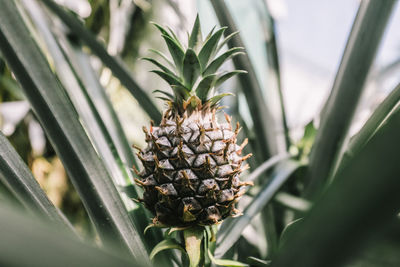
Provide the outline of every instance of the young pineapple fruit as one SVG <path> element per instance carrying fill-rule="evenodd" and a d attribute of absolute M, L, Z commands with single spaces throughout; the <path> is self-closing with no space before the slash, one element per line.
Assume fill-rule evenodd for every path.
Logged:
<path fill-rule="evenodd" d="M 212 94 L 214 89 L 229 78 L 245 71 L 217 72 L 220 67 L 226 60 L 243 52 L 243 48 L 232 48 L 218 56 L 218 53 L 224 45 L 235 33 L 220 41 L 226 28 L 211 31 L 203 42 L 198 16 L 197 17 L 186 48 L 179 40 L 172 30 L 167 31 L 159 25 L 153 24 L 159 29 L 172 57 L 173 62 L 157 51 L 153 51 L 164 58 L 170 69 L 151 58 L 144 58 L 157 66 L 160 70 L 153 70 L 172 87 L 173 95 L 159 90 L 169 107 L 163 114 L 160 126 L 151 125 L 149 130 L 145 128 L 147 147 L 143 150 L 139 149 L 138 156 L 144 168 L 141 172 L 137 172 L 139 177 L 135 182 L 144 189 L 142 202 L 155 216 L 153 224 L 174 227 L 186 227 L 210 225 L 218 223 L 227 217 L 237 215 L 235 204 L 244 192 L 244 186 L 249 184 L 239 180 L 239 174 L 248 167 L 242 164 L 250 155 L 240 156 L 247 140 L 240 146 L 235 143 L 239 130 L 239 124 L 232 128 L 230 118 L 225 114 L 226 122 L 220 123 L 216 117 L 220 100 L 228 94 Z"/>

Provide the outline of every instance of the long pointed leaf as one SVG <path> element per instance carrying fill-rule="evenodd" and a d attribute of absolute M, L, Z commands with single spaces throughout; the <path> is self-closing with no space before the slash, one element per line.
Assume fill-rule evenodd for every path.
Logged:
<path fill-rule="evenodd" d="M 97 55 L 103 62 L 129 91 L 141 105 L 141 106 L 147 113 L 151 119 L 158 123 L 161 121 L 161 114 L 153 102 L 146 93 L 137 83 L 133 78 L 121 60 L 108 54 L 106 50 L 102 44 L 96 40 L 92 33 L 87 30 L 78 20 L 69 14 L 59 6 L 53 0 L 43 0 L 42 2 L 58 16 L 72 32 L 77 35 L 80 39 L 86 43 L 93 53 Z"/>
<path fill-rule="evenodd" d="M 202 36 L 201 27 L 199 19 L 199 15 L 197 15 L 195 21 L 194 25 L 192 29 L 188 43 L 188 47 L 193 49 L 196 51 L 198 47 L 200 47 L 202 43 Z"/>
<path fill-rule="evenodd" d="M 398 224 L 397 214 L 399 209 L 400 197 L 398 190 L 400 183 L 399 175 L 400 171 L 399 157 L 400 145 L 399 139 L 400 133 L 400 112 L 396 111 L 362 149 L 356 156 L 350 160 L 316 202 L 311 210 L 293 233 L 287 236 L 287 240 L 273 261 L 272 267 L 295 266 L 299 267 L 318 266 L 346 266 L 345 261 L 358 254 L 360 248 L 364 247 L 366 241 L 390 224 L 394 223 Z"/>
<path fill-rule="evenodd" d="M 321 123 L 315 140 L 315 144 L 310 157 L 310 166 L 308 175 L 309 183 L 306 190 L 307 197 L 311 198 L 317 195 L 324 186 L 327 180 L 334 163 L 335 158 L 340 150 L 357 106 L 357 103 L 361 95 L 367 75 L 371 66 L 392 10 L 396 1 L 394 0 L 382 1 L 376 0 L 361 2 L 350 36 L 332 89 L 331 94 L 326 103 L 321 118 Z"/>
<path fill-rule="evenodd" d="M 224 73 L 218 77 L 216 81 L 215 86 L 217 88 L 223 83 L 227 80 L 234 76 L 238 74 L 246 74 L 247 72 L 248 71 L 240 70 L 235 70 L 233 71 L 232 71 Z"/>
<path fill-rule="evenodd" d="M 72 230 L 70 223 L 65 219 L 47 197 L 45 193 L 40 186 L 26 165 L 22 160 L 4 135 L 0 131 L 0 180 L 14 195 L 23 205 L 27 210 L 27 211 L 49 220 L 56 222 L 59 225 Z"/>
<path fill-rule="evenodd" d="M 206 68 L 203 72 L 203 75 L 207 75 L 209 74 L 216 73 L 219 68 L 220 68 L 222 64 L 232 57 L 236 56 L 237 55 L 244 54 L 243 49 L 244 48 L 236 47 L 231 49 L 230 49 L 224 53 L 220 56 L 213 60 Z"/>
<path fill-rule="evenodd" d="M 211 89 L 214 85 L 216 80 L 216 76 L 217 75 L 213 74 L 205 77 L 201 80 L 196 89 L 196 94 L 203 102 L 207 100 L 208 95 Z"/>
<path fill-rule="evenodd" d="M 227 27 L 223 27 L 216 32 L 207 40 L 205 42 L 203 46 L 198 55 L 200 63 L 203 69 L 205 67 L 209 61 L 211 56 L 216 49 L 219 41 Z"/>
<path fill-rule="evenodd" d="M 140 260 L 136 261 L 129 260 L 121 256 L 119 252 L 114 248 L 114 251 L 105 251 L 88 244 L 82 242 L 51 224 L 45 224 L 23 213 L 17 211 L 15 207 L 11 208 L 0 205 L 0 228 L 2 232 L 0 246 L 0 257 L 3 266 L 57 266 L 61 267 L 76 266 L 95 266 L 99 267 L 118 266 L 149 266 L 144 264 Z"/>
<path fill-rule="evenodd" d="M 141 58 L 144 60 L 148 61 L 152 63 L 162 70 L 163 71 L 173 76 L 175 76 L 176 80 L 177 79 L 179 78 L 169 69 L 157 61 L 151 58 Z"/>
<path fill-rule="evenodd" d="M 244 55 L 232 59 L 236 69 L 242 69 L 247 71 L 248 75 L 241 75 L 239 81 L 248 104 L 254 125 L 258 125 L 255 129 L 256 139 L 257 145 L 263 153 L 260 153 L 259 157 L 261 161 L 265 161 L 272 155 L 277 153 L 276 140 L 276 133 L 274 128 L 272 116 L 265 103 L 260 84 L 259 83 L 253 67 L 248 56 Z M 225 33 L 230 34 L 237 31 L 237 28 L 224 1 L 225 0 L 213 0 L 211 2 L 221 25 L 228 26 Z M 245 47 L 244 44 L 239 35 L 234 35 L 227 43 L 230 48 L 237 47 Z"/>
<path fill-rule="evenodd" d="M 400 83 L 382 102 L 376 109 L 364 125 L 356 135 L 350 140 L 347 148 L 344 153 L 343 157 L 338 164 L 338 168 L 347 163 L 345 162 L 350 158 L 357 154 L 359 150 L 363 147 L 379 128 L 384 122 L 387 117 L 388 117 L 395 107 L 400 101 Z"/>
<path fill-rule="evenodd" d="M 190 48 L 186 51 L 183 62 L 183 71 L 182 69 L 183 76 L 185 81 L 184 82 L 187 88 L 191 89 L 193 85 L 197 79 L 200 73 L 201 69 L 200 63 L 198 58 L 194 50 Z"/>
<path fill-rule="evenodd" d="M 74 109 L 65 93 L 64 89 L 55 77 L 50 69 L 48 64 L 33 40 L 18 12 L 14 1 L 2 1 L 2 7 L 0 11 L 0 48 L 4 57 L 21 85 L 27 98 L 30 102 L 34 111 L 44 128 L 54 148 L 62 161 L 90 216 L 100 236 L 106 245 L 117 244 L 122 251 L 130 251 L 135 258 L 149 259 L 139 236 L 135 235 L 135 230 L 130 222 L 129 216 L 109 175 L 99 158 L 84 130 Z"/>
<path fill-rule="evenodd" d="M 167 45 L 169 51 L 172 57 L 176 67 L 176 69 L 181 70 L 182 68 L 183 63 L 184 53 L 183 49 L 179 46 L 177 42 L 172 39 L 171 37 L 164 35 L 162 35 Z"/>

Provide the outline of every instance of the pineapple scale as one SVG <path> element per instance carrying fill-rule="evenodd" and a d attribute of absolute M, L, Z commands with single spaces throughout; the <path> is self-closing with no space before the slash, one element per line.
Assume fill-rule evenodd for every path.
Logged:
<path fill-rule="evenodd" d="M 244 187 L 250 184 L 239 181 L 239 176 L 243 170 L 247 168 L 243 163 L 249 156 L 241 156 L 242 150 L 245 145 L 246 141 L 240 146 L 236 144 L 236 138 L 239 131 L 238 123 L 235 130 L 231 125 L 230 118 L 226 115 L 226 122 L 219 124 L 215 116 L 215 110 L 205 110 L 198 110 L 185 114 L 181 117 L 170 110 L 164 112 L 161 124 L 157 127 L 151 126 L 148 130 L 144 128 L 146 136 L 147 148 L 138 152 L 138 156 L 142 163 L 144 169 L 137 174 L 140 178 L 135 181 L 144 189 L 142 202 L 155 216 L 153 223 L 174 227 L 181 227 L 201 225 L 210 225 L 218 223 L 224 219 L 238 214 L 235 204 L 244 192 Z"/>

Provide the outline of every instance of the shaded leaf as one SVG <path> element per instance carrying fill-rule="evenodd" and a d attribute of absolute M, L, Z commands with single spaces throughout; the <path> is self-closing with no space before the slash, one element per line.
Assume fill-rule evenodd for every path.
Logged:
<path fill-rule="evenodd" d="M 159 93 L 163 94 L 169 98 L 169 99 L 173 100 L 174 98 L 175 97 L 171 94 L 162 90 L 154 90 L 153 93 Z"/>
<path fill-rule="evenodd" d="M 279 240 L 279 245 L 280 247 L 287 241 L 288 237 L 289 236 L 298 228 L 301 223 L 301 222 L 303 219 L 304 218 L 299 218 L 287 224 L 283 230 Z"/>
<path fill-rule="evenodd" d="M 207 100 L 208 95 L 212 87 L 213 89 L 216 77 L 215 73 L 211 75 L 205 76 L 200 82 L 195 90 L 196 94 L 203 102 Z"/>
<path fill-rule="evenodd" d="M 0 180 L 24 206 L 28 212 L 35 214 L 44 219 L 52 221 L 69 230 L 73 231 L 71 225 L 64 216 L 61 215 L 59 210 L 54 206 L 31 173 L 29 169 L 20 157 L 4 135 L 0 131 Z"/>
<path fill-rule="evenodd" d="M 19 14 L 15 1 L 5 1 L 0 10 L 0 48 L 3 55 L 20 84 L 35 113 L 45 130 L 57 154 L 62 161 L 88 212 L 90 217 L 98 232 L 99 236 L 106 246 L 119 246 L 120 252 L 130 252 L 136 258 L 148 259 L 144 245 L 131 221 L 119 194 L 114 185 L 108 171 L 103 164 L 86 133 L 77 114 L 60 82 L 54 75 L 43 55 L 26 27 Z"/>
<path fill-rule="evenodd" d="M 271 266 L 272 261 L 263 260 L 253 257 L 248 257 L 247 260 L 250 264 L 251 266 L 258 267 L 264 267 Z"/>
<path fill-rule="evenodd" d="M 311 199 L 320 194 L 326 183 L 334 166 L 334 162 L 339 152 L 342 148 L 343 142 L 346 136 L 358 103 L 363 91 L 364 85 L 371 67 L 383 35 L 388 21 L 396 2 L 392 0 L 390 1 L 375 1 L 361 2 L 350 34 L 347 43 L 330 95 L 321 114 L 321 123 L 315 139 L 315 144 L 310 156 L 310 163 L 309 172 L 307 175 L 309 181 L 305 193 L 306 197 Z"/>

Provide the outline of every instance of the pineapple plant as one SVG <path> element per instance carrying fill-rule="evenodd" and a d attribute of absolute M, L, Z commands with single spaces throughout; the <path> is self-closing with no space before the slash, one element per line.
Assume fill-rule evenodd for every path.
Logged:
<path fill-rule="evenodd" d="M 139 148 L 137 155 L 143 166 L 143 171 L 135 171 L 140 178 L 135 182 L 144 189 L 143 198 L 139 200 L 154 214 L 153 225 L 164 227 L 177 227 L 191 231 L 193 229 L 202 229 L 206 226 L 218 224 L 227 217 L 240 215 L 239 211 L 235 208 L 235 204 L 244 193 L 246 187 L 252 183 L 240 181 L 239 176 L 249 166 L 243 163 L 251 154 L 243 156 L 242 151 L 247 142 L 246 138 L 242 144 L 237 144 L 237 136 L 240 130 L 239 122 L 233 128 L 230 117 L 226 114 L 223 122 L 218 121 L 216 113 L 222 109 L 219 104 L 222 98 L 230 93 L 219 94 L 215 92 L 219 85 L 230 78 L 245 71 L 237 70 L 219 73 L 218 71 L 224 62 L 233 57 L 243 53 L 243 48 L 236 47 L 219 54 L 225 43 L 237 33 L 234 33 L 221 40 L 226 27 L 210 32 L 203 42 L 199 18 L 197 17 L 185 48 L 172 30 L 168 31 L 158 24 L 153 23 L 160 31 L 172 56 L 173 62 L 164 57 L 171 69 L 151 58 L 143 58 L 156 65 L 160 70 L 152 70 L 171 86 L 173 94 L 158 90 L 167 105 L 167 109 L 163 113 L 160 125 L 156 126 L 152 123 L 149 129 L 143 128 L 146 137 L 147 147 L 143 150 Z M 160 52 L 152 50 L 161 56 Z"/>

